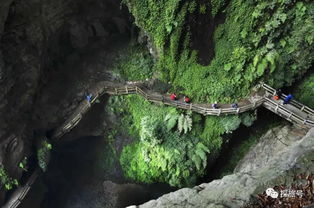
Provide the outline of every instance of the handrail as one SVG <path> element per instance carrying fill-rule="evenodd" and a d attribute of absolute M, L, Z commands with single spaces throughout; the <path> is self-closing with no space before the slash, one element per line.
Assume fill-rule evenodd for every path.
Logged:
<path fill-rule="evenodd" d="M 164 97 L 163 95 L 156 95 L 147 90 L 139 85 L 125 85 L 109 82 L 101 82 L 95 85 L 97 86 L 92 90 L 94 97 L 90 104 L 86 100 L 81 103 L 78 108 L 54 133 L 52 137 L 54 139 L 59 138 L 66 133 L 76 126 L 90 107 L 93 102 L 100 96 L 105 93 L 113 95 L 137 94 L 143 97 L 148 101 L 156 103 L 160 103 L 182 109 L 189 110 L 202 114 L 206 116 L 213 115 L 217 116 L 224 115 L 237 114 L 252 110 L 262 105 L 270 110 L 274 112 L 273 106 L 270 105 L 278 105 L 270 100 L 272 99 L 265 98 L 265 96 L 250 102 L 250 103 L 240 106 L 237 108 L 224 108 L 214 109 L 209 106 L 205 107 L 199 104 L 190 104 L 180 101 L 174 101 Z M 283 107 L 280 107 L 280 112 L 275 112 L 277 114 L 281 113 L 285 116 L 289 116 L 289 118 L 285 117 L 285 119 L 293 121 L 297 123 L 303 122 L 305 124 L 310 127 L 314 126 L 314 121 L 305 119 Z M 294 107 L 303 112 L 309 115 L 314 115 L 314 110 L 292 99 L 291 103 Z M 261 82 L 261 87 L 269 94 L 274 95 L 276 92 L 276 90 L 269 86 Z M 281 96 L 285 98 L 286 94 Z"/>
<path fill-rule="evenodd" d="M 291 100 L 290 103 L 292 105 L 302 111 L 306 112 L 306 113 L 314 115 L 314 110 L 310 108 L 295 100 Z M 271 87 L 264 83 L 262 83 L 261 86 L 268 92 L 273 95 L 275 95 L 276 91 L 275 89 Z M 280 95 L 284 98 L 285 98 L 288 96 L 284 94 Z"/>
<path fill-rule="evenodd" d="M 222 108 L 216 109 L 209 107 L 205 107 L 199 104 L 187 103 L 179 101 L 174 101 L 164 97 L 163 95 L 158 95 L 150 94 L 148 90 L 143 89 L 137 85 L 126 85 L 115 87 L 115 83 L 99 82 L 91 91 L 94 96 L 90 103 L 86 100 L 82 101 L 72 115 L 57 129 L 53 132 L 52 139 L 58 139 L 77 125 L 82 118 L 84 113 L 86 113 L 97 99 L 99 97 L 105 93 L 112 95 L 136 94 L 140 95 L 150 102 L 159 103 L 172 106 L 179 108 L 193 111 L 205 115 L 213 115 L 218 116 L 222 115 L 237 114 L 255 109 L 262 105 L 267 109 L 294 123 L 306 128 L 310 128 L 314 127 L 314 120 L 310 120 L 302 117 L 294 112 L 270 99 L 267 95 L 267 93 L 272 95 L 276 94 L 276 90 L 265 84 L 261 83 L 262 88 L 267 92 L 263 96 L 253 102 L 249 99 L 250 103 L 240 106 L 236 109 L 228 107 L 229 108 Z M 15 208 L 19 205 L 26 195 L 39 174 L 39 169 L 36 169 L 24 187 L 17 190 L 18 194 L 17 197 L 12 195 L 12 199 L 2 208 Z M 292 99 L 291 105 L 302 112 L 312 116 L 314 115 L 314 110 Z M 285 98 L 286 94 L 281 96 Z"/>
<path fill-rule="evenodd" d="M 36 180 L 40 173 L 40 172 L 39 168 L 37 168 L 28 179 L 28 180 L 23 187 L 18 188 L 13 194 L 10 199 L 6 202 L 6 204 L 1 207 L 3 208 L 15 208 L 19 206 L 31 188 L 31 187 Z"/>

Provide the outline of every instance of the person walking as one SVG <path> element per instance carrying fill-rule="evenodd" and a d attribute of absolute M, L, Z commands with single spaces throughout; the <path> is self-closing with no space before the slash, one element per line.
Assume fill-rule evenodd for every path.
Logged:
<path fill-rule="evenodd" d="M 293 95 L 292 94 L 288 94 L 286 98 L 284 99 L 283 103 L 284 105 L 289 104 L 289 102 L 293 99 Z"/>
<path fill-rule="evenodd" d="M 177 95 L 174 93 L 173 92 L 170 96 L 170 99 L 174 101 L 177 99 Z"/>
<path fill-rule="evenodd" d="M 87 103 L 91 103 L 92 98 L 92 94 L 90 92 L 87 96 L 86 94 L 86 100 L 89 102 Z"/>
<path fill-rule="evenodd" d="M 190 103 L 190 98 L 188 96 L 184 96 L 184 102 L 186 103 Z"/>
<path fill-rule="evenodd" d="M 211 105 L 213 109 L 217 109 L 218 107 L 217 101 L 216 101 Z"/>
<path fill-rule="evenodd" d="M 231 106 L 232 108 L 237 109 L 238 108 L 238 104 L 237 103 L 233 103 Z"/>

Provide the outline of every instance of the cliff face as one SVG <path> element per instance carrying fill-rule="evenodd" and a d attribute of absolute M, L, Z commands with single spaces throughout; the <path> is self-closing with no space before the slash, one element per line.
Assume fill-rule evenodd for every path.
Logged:
<path fill-rule="evenodd" d="M 295 174 L 302 173 L 308 173 L 313 172 L 314 166 L 313 161 L 314 145 L 314 129 L 312 129 L 304 136 L 304 131 L 286 126 L 282 128 L 278 127 L 269 131 L 263 136 L 258 144 L 250 150 L 250 151 L 235 169 L 234 174 L 226 176 L 221 179 L 213 181 L 209 183 L 205 183 L 191 189 L 187 188 L 181 189 L 177 191 L 163 196 L 156 200 L 149 201 L 139 207 L 215 207 L 219 208 L 224 207 L 241 207 L 249 201 L 253 195 L 264 192 L 267 188 L 277 185 L 284 184 L 289 185 L 292 181 Z"/>
<path fill-rule="evenodd" d="M 34 142 L 35 132 L 44 132 L 55 127 L 73 110 L 77 102 L 84 96 L 84 92 L 92 81 L 90 75 L 99 72 L 103 72 L 110 60 L 107 55 L 111 52 L 113 46 L 108 44 L 117 36 L 128 33 L 129 21 L 128 13 L 120 9 L 119 2 L 111 0 L 104 1 L 98 0 L 79 1 L 75 0 L 45 0 L 41 1 L 35 0 L 24 1 L 18 0 L 2 0 L 0 7 L 0 97 L 0 162 L 10 177 L 19 179 L 23 170 L 17 166 L 24 157 L 29 155 Z M 94 56 L 93 61 L 90 56 Z"/>

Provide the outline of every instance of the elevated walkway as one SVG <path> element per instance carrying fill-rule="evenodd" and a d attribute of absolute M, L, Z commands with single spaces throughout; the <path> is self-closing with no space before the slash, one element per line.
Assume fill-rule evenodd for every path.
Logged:
<path fill-rule="evenodd" d="M 126 85 L 112 82 L 103 81 L 96 84 L 94 88 L 89 91 L 92 93 L 93 97 L 90 103 L 86 100 L 82 101 L 72 115 L 57 129 L 52 133 L 52 139 L 58 139 L 77 125 L 83 116 L 97 99 L 105 93 L 112 95 L 120 95 L 137 94 L 143 97 L 147 100 L 153 103 L 171 106 L 181 109 L 190 110 L 204 115 L 205 116 L 216 116 L 237 114 L 253 110 L 260 106 L 262 106 L 291 122 L 296 124 L 301 127 L 306 128 L 310 128 L 314 127 L 314 110 L 294 100 L 292 100 L 288 105 L 282 105 L 283 99 L 287 96 L 283 94 L 280 100 L 274 100 L 272 96 L 276 94 L 276 90 L 263 83 L 259 85 L 260 90 L 249 98 L 241 101 L 238 105 L 238 108 L 231 108 L 231 104 L 219 104 L 217 109 L 212 108 L 211 104 L 205 103 L 201 104 L 197 103 L 188 103 L 178 100 L 174 101 L 169 98 L 169 96 L 160 94 L 147 89 L 140 84 L 130 84 Z"/>

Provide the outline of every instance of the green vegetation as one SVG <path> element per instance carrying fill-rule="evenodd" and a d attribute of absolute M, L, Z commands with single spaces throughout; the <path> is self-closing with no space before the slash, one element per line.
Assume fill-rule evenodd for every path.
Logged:
<path fill-rule="evenodd" d="M 258 81 L 263 80 L 276 88 L 285 85 L 291 85 L 293 81 L 305 72 L 313 62 L 314 40 L 314 4 L 309 1 L 276 0 L 262 1 L 253 0 L 249 1 L 238 0 L 230 1 L 225 10 L 225 22 L 216 27 L 213 38 L 215 44 L 213 48 L 215 55 L 209 66 L 203 66 L 197 63 L 198 52 L 191 49 L 190 44 L 190 36 L 197 31 L 192 31 L 186 19 L 191 19 L 200 11 L 204 11 L 204 4 L 199 4 L 194 1 L 182 1 L 176 0 L 172 1 L 136 0 L 124 0 L 137 21 L 135 23 L 148 33 L 159 51 L 160 57 L 155 66 L 155 70 L 160 72 L 161 78 L 172 83 L 174 88 L 180 89 L 195 100 L 218 101 L 230 102 L 247 95 Z M 216 16 L 224 5 L 224 1 L 218 0 L 213 0 L 206 3 L 206 8 L 212 8 L 212 16 Z"/>
<path fill-rule="evenodd" d="M 39 167 L 45 172 L 47 170 L 47 166 L 49 161 L 50 156 L 50 152 L 52 148 L 52 145 L 45 140 L 44 140 L 40 143 L 39 147 L 40 146 L 37 151 L 37 158 Z"/>
<path fill-rule="evenodd" d="M 303 103 L 303 104 L 307 105 L 312 108 L 314 108 L 314 74 L 311 74 L 310 76 L 304 79 L 295 91 L 296 93 L 296 99 Z"/>
<path fill-rule="evenodd" d="M 115 65 L 113 70 L 120 75 L 123 79 L 132 81 L 143 80 L 147 79 L 152 77 L 153 61 L 152 57 L 150 55 L 147 51 L 147 49 L 139 46 L 133 47 L 130 46 L 127 50 L 119 54 L 115 61 Z"/>
<path fill-rule="evenodd" d="M 227 133 L 231 133 L 239 127 L 241 123 L 246 126 L 251 126 L 256 119 L 256 114 L 254 113 L 244 113 L 240 115 L 228 116 L 226 116 L 222 117 L 221 121 L 220 121 L 222 126 L 225 128 L 225 132 Z"/>
<path fill-rule="evenodd" d="M 114 113 L 122 118 L 120 128 L 125 129 L 135 139 L 133 143 L 125 147 L 120 156 L 120 162 L 126 176 L 127 177 L 136 181 L 149 183 L 158 182 L 165 182 L 178 187 L 195 185 L 195 180 L 199 177 L 203 175 L 208 163 L 211 163 L 218 156 L 223 140 L 221 136 L 226 130 L 222 123 L 233 123 L 234 118 L 237 118 L 237 125 L 245 121 L 248 125 L 255 117 L 249 114 L 238 117 L 226 117 L 222 118 L 210 117 L 205 118 L 199 115 L 169 107 L 152 105 L 143 98 L 137 95 L 130 95 L 125 97 L 111 97 L 108 103 L 107 110 Z"/>
<path fill-rule="evenodd" d="M 277 121 L 273 121 L 265 125 L 260 127 L 256 127 L 252 129 L 247 130 L 250 131 L 249 136 L 246 138 L 231 138 L 233 139 L 242 140 L 238 144 L 231 149 L 231 151 L 228 156 L 226 154 L 226 158 L 228 158 L 227 162 L 224 165 L 219 174 L 221 178 L 222 177 L 226 175 L 232 174 L 234 169 L 237 165 L 240 160 L 247 154 L 251 147 L 252 147 L 258 143 L 260 138 L 270 129 L 279 126 L 281 123 Z"/>
<path fill-rule="evenodd" d="M 260 81 L 264 81 L 276 88 L 289 85 L 306 72 L 313 62 L 314 42 L 314 4 L 309 1 L 274 0 L 264 1 L 253 0 L 249 1 L 240 0 L 228 1 L 221 0 L 201 1 L 189 1 L 123 0 L 135 18 L 136 24 L 147 34 L 158 54 L 158 58 L 155 63 L 139 48 L 132 49 L 122 56 L 115 69 L 123 78 L 131 80 L 145 79 L 154 76 L 165 82 L 170 82 L 175 92 L 185 94 L 192 98 L 194 102 L 203 101 L 212 102 L 216 101 L 231 103 L 249 95 L 251 88 Z M 213 117 L 206 117 L 164 106 L 154 106 L 138 96 L 128 96 L 123 98 L 110 98 L 109 105 L 107 109 L 121 117 L 121 127 L 134 138 L 134 142 L 124 148 L 120 156 L 120 161 L 126 176 L 137 181 L 148 182 L 166 182 L 174 186 L 192 185 L 196 178 L 202 176 L 207 165 L 215 159 L 220 151 L 223 143 L 222 135 L 233 131 L 238 128 L 240 124 L 250 126 L 256 118 L 254 113 L 248 113 L 237 116 Z M 209 44 L 214 55 L 209 65 L 205 66 L 198 63 L 199 56 L 206 56 L 202 52 L 192 49 L 195 45 L 195 35 L 210 28 L 196 26 L 195 19 L 200 15 L 212 18 L 215 23 L 222 22 L 214 26 L 213 44 Z M 253 137 L 241 145 L 230 163 L 233 165 L 257 139 Z M 312 84 L 307 83 L 302 86 L 311 88 Z M 309 98 L 312 94 L 308 93 L 304 97 Z"/>
<path fill-rule="evenodd" d="M 165 118 L 164 121 L 168 122 L 167 123 L 166 125 L 168 130 L 172 130 L 176 125 L 180 134 L 181 133 L 184 131 L 185 134 L 190 131 L 192 130 L 192 121 L 191 116 L 192 112 L 188 112 L 187 116 L 186 114 L 185 116 L 183 113 L 180 115 L 177 114 L 175 110 L 172 110 L 172 112 L 168 113 Z"/>
<path fill-rule="evenodd" d="M 11 190 L 14 186 L 18 186 L 19 183 L 18 183 L 17 179 L 14 179 L 9 176 L 7 172 L 4 168 L 3 165 L 0 165 L 0 181 L 2 185 L 3 185 L 6 190 Z"/>
<path fill-rule="evenodd" d="M 24 169 L 22 170 L 27 171 L 28 170 L 27 165 L 27 157 L 22 158 L 24 159 L 19 163 L 19 168 Z"/>
<path fill-rule="evenodd" d="M 200 117 L 194 115 L 190 112 L 182 112 L 170 107 L 160 107 L 152 105 L 148 102 L 139 96 L 128 96 L 119 98 L 111 97 L 107 109 L 112 112 L 123 117 L 121 122 L 123 128 L 127 128 L 129 134 L 133 136 L 135 140 L 132 144 L 125 147 L 120 156 L 120 161 L 123 169 L 127 177 L 134 180 L 148 183 L 157 182 L 166 182 L 174 186 L 193 185 L 195 179 L 203 174 L 207 163 L 207 156 L 215 147 L 209 147 L 205 140 L 195 136 L 194 127 L 192 131 L 192 117 Z M 201 120 L 193 118 L 196 122 L 193 125 L 200 127 Z"/>
<path fill-rule="evenodd" d="M 136 24 L 143 28 L 149 35 L 149 36 L 153 38 L 153 42 L 155 43 L 158 48 L 163 48 L 165 45 L 167 36 L 176 28 L 184 23 L 184 14 L 182 19 L 178 17 L 177 12 L 180 8 L 180 1 L 178 0 L 167 1 L 145 0 L 122 0 L 123 3 L 127 4 L 130 10 L 134 15 Z M 187 6 L 185 3 L 185 13 L 187 10 Z"/>
<path fill-rule="evenodd" d="M 211 13 L 214 18 L 217 15 L 221 9 L 226 3 L 226 1 L 224 0 L 211 0 Z"/>

